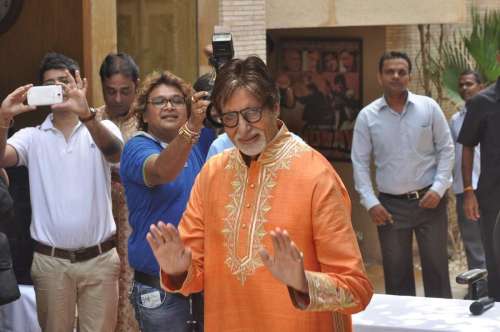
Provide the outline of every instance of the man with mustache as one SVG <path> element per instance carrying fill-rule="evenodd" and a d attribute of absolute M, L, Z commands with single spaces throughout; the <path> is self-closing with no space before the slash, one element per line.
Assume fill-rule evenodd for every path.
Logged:
<path fill-rule="evenodd" d="M 205 290 L 205 325 L 207 331 L 349 331 L 351 327 L 350 315 L 364 309 L 372 296 L 372 287 L 365 274 L 361 257 L 351 222 L 349 197 L 341 180 L 328 161 L 319 153 L 303 142 L 294 138 L 278 118 L 279 110 L 278 88 L 264 62 L 256 56 L 245 59 L 233 59 L 222 67 L 215 81 L 212 100 L 227 134 L 235 146 L 211 158 L 205 165 L 195 181 L 188 205 L 177 230 L 172 224 L 159 223 L 151 226 L 147 239 L 160 266 L 162 287 L 168 291 L 186 294 Z"/>
<path fill-rule="evenodd" d="M 101 82 L 104 104 L 97 109 L 97 118 L 111 120 L 119 128 L 125 142 L 137 131 L 137 119 L 133 115 L 131 111 L 139 83 L 139 68 L 131 56 L 122 52 L 117 53 L 110 53 L 104 58 L 99 71 Z M 128 210 L 124 190 L 119 173 L 119 164 L 111 166 L 111 177 L 113 214 L 116 225 L 117 249 L 121 261 L 120 272 L 118 317 L 116 331 L 137 330 L 136 323 L 128 297 L 129 292 L 132 281 L 132 272 L 128 263 L 127 243 L 130 232 L 130 227 L 128 221 Z"/>
<path fill-rule="evenodd" d="M 451 175 L 454 158 L 453 143 L 447 122 L 438 104 L 431 98 L 414 94 L 408 90 L 412 62 L 404 52 L 389 52 L 380 57 L 378 79 L 385 95 L 366 106 L 359 114 L 355 124 L 351 157 L 353 163 L 355 186 L 361 197 L 361 203 L 366 207 L 372 220 L 377 226 L 382 253 L 386 293 L 396 295 L 415 295 L 415 283 L 413 267 L 412 240 L 415 233 L 419 247 L 424 285 L 425 296 L 432 297 L 451 298 L 451 291 L 448 268 L 447 241 L 447 221 L 446 191 L 451 184 Z M 370 175 L 371 155 L 374 159 L 378 197 L 375 195 Z"/>
<path fill-rule="evenodd" d="M 465 216 L 463 203 L 465 194 L 463 185 L 461 168 L 462 160 L 462 152 L 463 146 L 457 140 L 460 130 L 464 122 L 464 119 L 468 109 L 464 106 L 450 118 L 450 129 L 455 145 L 455 165 L 452 189 L 455 194 L 456 200 L 456 209 L 457 221 L 462 238 L 467 261 L 468 269 L 485 269 L 485 256 L 481 238 L 479 222 L 469 219 Z M 458 83 L 459 94 L 466 103 L 469 100 L 482 90 L 484 87 L 482 78 L 478 72 L 471 70 L 467 70 L 462 73 L 459 78 Z M 473 174 L 473 190 L 477 189 L 477 183 L 480 173 L 480 150 L 479 145 L 475 147 Z M 486 285 L 483 279 L 478 283 L 480 295 L 486 291 Z M 471 190 L 470 186 L 467 191 Z"/>

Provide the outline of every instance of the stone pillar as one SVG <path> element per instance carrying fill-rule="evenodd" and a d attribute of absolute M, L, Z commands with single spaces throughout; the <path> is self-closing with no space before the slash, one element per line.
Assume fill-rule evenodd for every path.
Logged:
<path fill-rule="evenodd" d="M 102 61 L 107 54 L 111 52 L 116 52 L 117 46 L 116 2 L 112 0 L 82 0 L 83 22 L 83 75 L 88 79 L 87 97 L 90 105 L 97 107 L 103 105 L 103 100 L 101 90 L 101 84 L 99 74 L 99 69 Z"/>

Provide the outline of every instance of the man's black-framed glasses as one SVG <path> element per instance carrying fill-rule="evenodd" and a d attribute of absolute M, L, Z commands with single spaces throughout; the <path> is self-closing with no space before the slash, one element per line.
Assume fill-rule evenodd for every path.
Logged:
<path fill-rule="evenodd" d="M 263 108 L 259 108 L 255 107 L 256 108 L 247 108 L 240 111 L 229 112 L 219 115 L 220 121 L 224 127 L 233 128 L 239 125 L 239 114 L 249 123 L 255 123 L 261 120 L 262 116 Z"/>
<path fill-rule="evenodd" d="M 159 97 L 152 98 L 152 99 L 147 102 L 151 104 L 155 107 L 159 109 L 166 107 L 169 102 L 171 103 L 172 107 L 177 108 L 186 106 L 186 101 L 184 97 L 180 95 L 175 95 L 169 98 L 159 96 Z"/>

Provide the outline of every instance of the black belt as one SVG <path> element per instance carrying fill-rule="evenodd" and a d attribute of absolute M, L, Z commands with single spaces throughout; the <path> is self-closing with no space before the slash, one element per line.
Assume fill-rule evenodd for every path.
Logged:
<path fill-rule="evenodd" d="M 426 187 L 418 190 L 396 195 L 397 194 L 382 193 L 382 192 L 379 194 L 384 195 L 393 198 L 400 199 L 413 200 L 417 200 L 424 196 L 431 186 Z"/>
<path fill-rule="evenodd" d="M 148 274 L 135 270 L 134 273 L 134 280 L 142 284 L 161 290 L 161 286 L 159 277 L 152 276 Z"/>
<path fill-rule="evenodd" d="M 38 253 L 54 257 L 65 259 L 69 259 L 72 263 L 85 261 L 96 257 L 110 250 L 115 247 L 115 238 L 114 236 L 109 239 L 97 245 L 90 247 L 72 250 L 63 249 L 49 246 L 36 241 L 34 241 L 34 251 Z"/>

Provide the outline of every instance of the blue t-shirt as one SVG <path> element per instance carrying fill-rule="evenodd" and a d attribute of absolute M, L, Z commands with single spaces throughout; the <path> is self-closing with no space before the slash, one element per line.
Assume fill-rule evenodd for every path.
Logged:
<path fill-rule="evenodd" d="M 145 133 L 139 133 L 127 142 L 122 153 L 120 168 L 120 173 L 125 192 L 129 213 L 129 220 L 132 230 L 128 240 L 128 256 L 130 266 L 135 270 L 155 276 L 159 274 L 159 267 L 146 238 L 150 225 L 155 224 L 160 220 L 174 225 L 178 224 L 186 207 L 195 178 L 203 166 L 209 147 L 215 136 L 211 129 L 203 129 L 199 142 L 193 146 L 184 168 L 174 181 L 149 188 L 144 182 L 143 173 L 143 166 L 145 162 L 151 155 L 158 154 L 165 148 L 166 144 Z"/>

